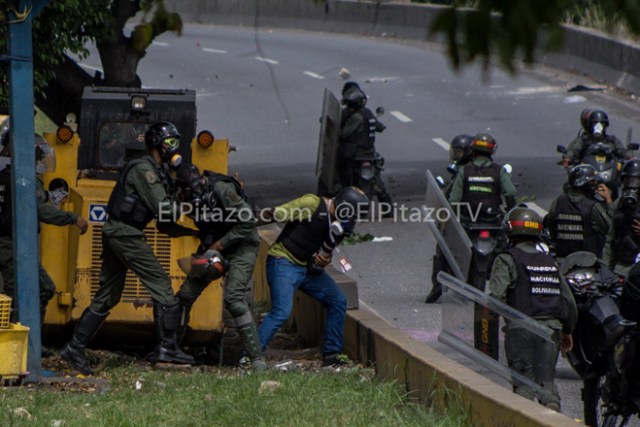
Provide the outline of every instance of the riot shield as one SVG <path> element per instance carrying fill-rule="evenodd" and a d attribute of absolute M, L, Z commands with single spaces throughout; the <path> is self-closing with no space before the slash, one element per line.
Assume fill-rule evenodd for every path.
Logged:
<path fill-rule="evenodd" d="M 494 358 L 478 347 L 476 342 L 474 306 L 482 306 L 497 322 L 500 318 L 509 323 L 510 333 L 535 342 L 536 350 L 547 344 L 555 346 L 552 336 L 553 332 L 550 328 L 518 311 L 485 293 L 444 272 L 440 272 L 437 279 L 443 286 L 442 325 L 438 340 L 446 344 L 476 363 L 496 374 L 516 387 L 524 387 L 532 389 L 536 393 L 542 392 L 542 388 L 536 383 L 510 368 L 502 344 L 504 340 L 504 333 L 498 328 L 493 329 L 485 325 L 483 339 L 486 345 L 499 356 Z M 536 362 L 542 359 L 534 358 Z"/>
<path fill-rule="evenodd" d="M 333 195 L 340 189 L 337 165 L 338 135 L 340 124 L 341 109 L 339 101 L 330 90 L 325 89 L 323 103 L 317 156 L 316 167 L 316 176 L 318 183 L 318 187 L 317 194 L 323 196 Z"/>
<path fill-rule="evenodd" d="M 457 219 L 457 212 L 452 209 L 431 172 L 428 169 L 426 173 L 427 183 L 425 202 L 423 210 L 427 224 L 446 258 L 454 274 L 458 279 L 466 281 L 469 271 L 472 255 L 472 244 L 467 234 L 462 226 Z"/>

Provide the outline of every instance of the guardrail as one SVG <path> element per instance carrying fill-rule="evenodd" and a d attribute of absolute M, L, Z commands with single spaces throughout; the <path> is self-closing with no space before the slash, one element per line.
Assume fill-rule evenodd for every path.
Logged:
<path fill-rule="evenodd" d="M 442 10 L 443 6 L 394 2 L 382 2 L 343 0 L 327 0 L 320 5 L 308 0 L 169 0 L 165 2 L 169 10 L 176 10 L 186 22 L 207 24 L 286 28 L 394 37 L 441 42 L 429 36 L 429 26 L 438 12 Z M 586 75 L 633 92 L 640 93 L 640 46 L 629 41 L 619 40 L 589 29 L 565 25 L 565 43 L 562 49 L 555 53 L 539 53 L 539 62 L 561 69 Z"/>

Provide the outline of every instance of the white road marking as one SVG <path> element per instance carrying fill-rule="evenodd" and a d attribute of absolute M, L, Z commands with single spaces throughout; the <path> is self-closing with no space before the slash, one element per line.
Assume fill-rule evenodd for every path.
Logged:
<path fill-rule="evenodd" d="M 543 217 L 548 213 L 548 211 L 533 202 L 525 202 L 525 203 L 529 208 L 533 210 L 537 213 Z"/>
<path fill-rule="evenodd" d="M 310 77 L 318 79 L 324 79 L 324 76 L 318 74 L 310 71 L 303 71 L 303 75 L 304 74 Z"/>
<path fill-rule="evenodd" d="M 575 95 L 567 97 L 564 99 L 564 103 L 577 103 L 586 102 L 586 98 L 580 95 Z"/>
<path fill-rule="evenodd" d="M 100 68 L 89 65 L 83 63 L 79 63 L 80 66 L 87 69 L 103 72 L 102 68 Z"/>
<path fill-rule="evenodd" d="M 258 56 L 256 56 L 255 59 L 259 61 L 260 61 L 275 65 L 280 63 L 279 62 L 279 61 L 271 59 Z"/>
<path fill-rule="evenodd" d="M 153 41 L 155 42 L 152 42 L 153 45 L 162 46 L 166 47 L 170 45 L 169 44 L 165 42 Z"/>
<path fill-rule="evenodd" d="M 203 51 L 211 53 L 216 53 L 225 54 L 229 53 L 226 50 L 210 48 L 202 48 Z"/>
<path fill-rule="evenodd" d="M 448 151 L 451 145 L 444 140 L 440 138 L 431 138 L 433 139 L 431 140 L 444 149 Z"/>
<path fill-rule="evenodd" d="M 390 114 L 400 121 L 405 123 L 412 122 L 412 119 L 405 115 L 399 111 L 391 111 Z"/>

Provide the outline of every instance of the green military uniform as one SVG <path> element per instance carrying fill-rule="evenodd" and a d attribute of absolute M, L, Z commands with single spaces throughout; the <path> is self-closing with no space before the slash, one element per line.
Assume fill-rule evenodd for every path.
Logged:
<path fill-rule="evenodd" d="M 14 297 L 15 293 L 13 241 L 10 230 L 6 230 L 8 235 L 0 236 L 0 271 L 3 277 L 4 285 L 2 293 L 14 298 L 11 320 L 13 322 L 18 320 L 17 303 Z M 49 203 L 47 193 L 41 180 L 37 177 L 36 182 L 37 212 L 39 222 L 60 226 L 73 225 L 78 221 L 78 214 L 61 210 Z M 41 317 L 43 318 L 49 301 L 55 294 L 55 284 L 40 262 L 39 265 L 39 277 L 40 297 Z M 10 184 L 10 166 L 1 172 L 4 187 L 1 215 L 9 215 L 7 225 L 11 225 Z"/>
<path fill-rule="evenodd" d="M 560 287 L 561 295 L 568 308 L 568 316 L 566 320 L 546 317 L 536 317 L 536 320 L 552 329 L 553 333 L 554 344 L 548 346 L 543 342 L 538 342 L 532 346 L 528 336 L 530 333 L 512 322 L 506 321 L 504 329 L 505 335 L 505 351 L 510 367 L 530 379 L 535 380 L 540 383 L 544 391 L 543 395 L 538 396 L 541 404 L 555 403 L 559 404 L 560 399 L 553 381 L 558 353 L 558 343 L 560 332 L 567 334 L 571 333 L 577 321 L 577 307 L 570 289 L 564 278 L 560 277 Z M 510 253 L 500 253 L 494 261 L 489 282 L 489 291 L 492 296 L 506 303 L 508 292 L 516 287 L 518 280 L 518 272 L 516 262 Z M 536 242 L 526 241 L 521 241 L 514 246 L 526 253 L 533 254 L 537 253 Z M 530 399 L 534 398 L 533 390 L 525 386 L 514 386 L 514 391 L 523 396 Z"/>
<path fill-rule="evenodd" d="M 191 364 L 195 359 L 180 350 L 176 341 L 179 319 L 179 303 L 173 292 L 170 279 L 156 257 L 151 246 L 144 239 L 144 228 L 155 218 L 159 231 L 165 232 L 163 227 L 174 223 L 177 217 L 177 207 L 168 196 L 173 188 L 168 172 L 169 165 L 177 166 L 182 158 L 178 154 L 180 134 L 171 122 L 159 122 L 151 125 L 145 134 L 145 144 L 148 150 L 148 155 L 130 161 L 120 173 L 107 205 L 108 218 L 102 230 L 103 261 L 99 277 L 99 287 L 91 303 L 78 320 L 71 339 L 60 352 L 60 356 L 85 375 L 90 375 L 92 371 L 86 356 L 86 347 L 100 328 L 112 308 L 119 302 L 124 289 L 127 270 L 131 269 L 149 291 L 153 302 L 153 315 L 159 342 L 147 359 L 152 362 Z"/>
<path fill-rule="evenodd" d="M 106 313 L 119 302 L 124 288 L 127 269 L 132 269 L 150 293 L 153 300 L 164 306 L 171 306 L 177 303 L 168 274 L 164 270 L 155 255 L 152 248 L 146 241 L 142 230 L 110 215 L 103 228 L 102 235 L 103 242 L 102 265 L 99 278 L 99 287 L 89 308 L 96 313 Z M 169 194 L 169 178 L 164 170 L 149 156 L 145 156 L 142 161 L 131 169 L 123 182 L 127 194 L 136 193 L 154 217 L 158 218 L 161 207 L 170 207 L 171 213 L 174 209 Z"/>
<path fill-rule="evenodd" d="M 586 133 L 577 136 L 568 146 L 566 155 L 578 163 L 582 160 L 586 146 L 598 143 Z M 606 135 L 604 140 L 601 142 L 613 149 L 616 156 L 620 159 L 628 158 L 627 151 L 623 143 L 616 137 L 612 135 Z"/>
<path fill-rule="evenodd" d="M 197 255 L 202 255 L 216 243 L 222 247 L 221 254 L 229 263 L 229 267 L 224 276 L 224 305 L 235 320 L 236 327 L 255 371 L 267 369 L 262 357 L 256 326 L 252 314 L 246 301 L 246 291 L 250 283 L 259 247 L 260 241 L 256 228 L 256 219 L 252 209 L 237 181 L 223 175 L 205 171 L 203 190 L 208 201 L 213 196 L 215 203 L 211 207 L 211 202 L 197 211 L 194 218 L 201 243 Z M 177 295 L 183 308 L 183 313 L 180 323 L 180 335 L 184 334 L 192 305 L 211 281 L 205 278 L 187 277 Z"/>
<path fill-rule="evenodd" d="M 590 218 L 591 230 L 600 237 L 601 244 L 603 244 L 609 231 L 613 214 L 613 204 L 607 204 L 603 202 L 601 203 L 596 203 L 591 210 Z M 550 231 L 550 237 L 551 241 L 556 242 L 557 238 L 556 233 L 556 219 L 558 199 L 554 199 L 548 213 L 545 217 L 545 225 Z M 567 192 L 567 196 L 572 204 L 578 206 L 583 200 L 587 198 L 583 192 L 570 187 Z M 601 256 L 600 252 L 595 255 Z M 600 251 L 603 250 L 601 246 Z"/>
<path fill-rule="evenodd" d="M 502 167 L 499 177 L 500 192 L 506 203 L 508 209 L 514 206 L 517 196 L 517 191 L 512 181 L 509 173 Z M 449 197 L 449 203 L 461 203 L 466 201 L 463 200 L 465 179 L 465 173 L 464 168 L 460 168 L 453 181 Z M 493 162 L 491 158 L 483 155 L 476 155 L 470 164 L 480 168 L 491 166 Z M 469 218 L 466 214 L 465 210 L 461 208 L 461 222 L 468 222 Z"/>
<path fill-rule="evenodd" d="M 221 253 L 231 265 L 225 275 L 224 288 L 224 302 L 228 308 L 239 303 L 245 305 L 245 291 L 251 279 L 260 241 L 256 228 L 256 219 L 250 204 L 237 194 L 235 187 L 232 183 L 218 180 L 214 183 L 207 180 L 207 191 L 213 191 L 217 200 L 222 203 L 215 208 L 220 208 L 222 212 L 242 212 L 233 226 L 219 240 L 223 248 Z M 179 293 L 179 297 L 192 305 L 204 289 L 208 286 L 209 282 L 193 278 L 187 278 L 181 287 Z M 198 254 L 204 253 L 213 242 L 203 242 Z M 205 237 L 203 232 L 200 237 Z"/>

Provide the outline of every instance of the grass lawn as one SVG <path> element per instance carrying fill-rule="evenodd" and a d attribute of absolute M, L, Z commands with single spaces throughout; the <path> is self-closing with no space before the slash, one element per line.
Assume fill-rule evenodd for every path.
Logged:
<path fill-rule="evenodd" d="M 199 367 L 182 370 L 153 369 L 148 365 L 139 363 L 107 365 L 96 376 L 85 381 L 67 376 L 67 381 L 50 384 L 0 388 L 0 426 L 48 426 L 59 427 L 82 426 L 100 427 L 129 426 L 228 426 L 233 427 L 256 426 L 470 426 L 460 406 L 450 408 L 449 413 L 441 415 L 426 407 L 412 402 L 399 385 L 379 382 L 375 377 L 373 370 L 354 365 L 335 371 L 326 371 L 315 368 L 292 369 L 286 372 L 274 370 L 259 374 L 250 373 L 238 368 Z"/>

